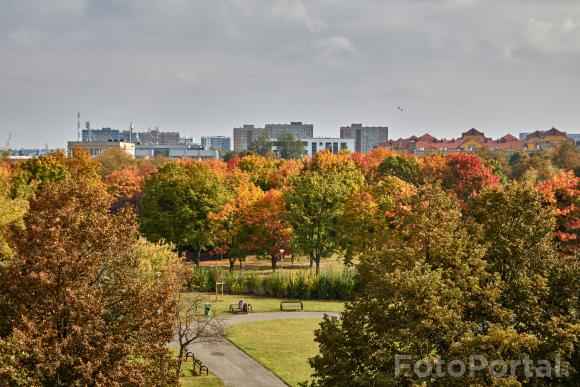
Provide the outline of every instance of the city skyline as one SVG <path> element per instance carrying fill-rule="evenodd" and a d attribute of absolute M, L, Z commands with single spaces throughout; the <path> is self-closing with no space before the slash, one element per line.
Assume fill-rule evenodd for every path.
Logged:
<path fill-rule="evenodd" d="M 580 58 L 580 4 L 562 0 L 550 2 L 528 1 L 436 0 L 395 1 L 299 0 L 253 1 L 235 0 L 220 2 L 77 0 L 40 1 L 0 0 L 0 141 L 4 144 L 10 131 L 14 147 L 60 147 L 75 136 L 77 110 L 96 127 L 126 128 L 131 121 L 139 130 L 157 126 L 182 132 L 185 136 L 230 135 L 231 128 L 244 123 L 303 121 L 313 123 L 321 136 L 335 136 L 338 127 L 351 122 L 389 126 L 389 138 L 407 137 L 411 134 L 428 132 L 442 138 L 475 126 L 493 137 L 556 127 L 568 132 L 578 132 L 580 121 L 576 105 L 580 83 L 576 64 Z"/>

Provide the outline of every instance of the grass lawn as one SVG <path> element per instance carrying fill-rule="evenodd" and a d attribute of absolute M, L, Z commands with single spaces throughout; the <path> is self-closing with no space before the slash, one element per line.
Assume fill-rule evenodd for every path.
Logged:
<path fill-rule="evenodd" d="M 252 305 L 253 312 L 271 312 L 280 311 L 280 305 L 281 299 L 275 298 L 253 296 L 241 295 L 232 295 L 224 294 L 223 300 L 215 302 L 215 294 L 207 293 L 202 293 L 205 300 L 211 304 L 215 315 L 225 314 L 229 314 L 229 306 L 234 303 L 238 303 L 241 298 L 246 302 Z M 329 312 L 343 312 L 345 301 L 313 300 L 303 300 L 304 311 Z M 183 298 L 186 302 L 188 296 L 194 293 L 185 293 Z"/>
<path fill-rule="evenodd" d="M 179 385 L 189 387 L 220 387 L 224 386 L 220 379 L 214 375 L 210 373 L 209 375 L 200 375 L 196 373 L 192 373 L 192 362 L 188 361 L 183 363 L 181 371 L 182 375 L 179 379 Z M 178 354 L 178 350 L 173 350 L 173 355 L 177 358 Z"/>
<path fill-rule="evenodd" d="M 210 373 L 208 376 L 203 375 L 203 376 L 196 374 L 192 376 L 190 368 L 183 371 L 183 376 L 179 379 L 180 386 L 189 387 L 220 387 L 224 386 L 220 379 Z"/>
<path fill-rule="evenodd" d="M 319 353 L 318 344 L 314 342 L 314 330 L 318 328 L 321 321 L 320 319 L 297 319 L 295 320 L 279 320 L 265 321 L 237 324 L 227 329 L 227 336 L 231 341 L 264 366 L 272 371 L 288 384 L 294 386 L 309 379 L 312 371 L 307 359 Z"/>

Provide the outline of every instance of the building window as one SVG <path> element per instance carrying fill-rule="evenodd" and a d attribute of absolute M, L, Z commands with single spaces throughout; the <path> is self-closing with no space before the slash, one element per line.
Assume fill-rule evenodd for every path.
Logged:
<path fill-rule="evenodd" d="M 332 152 L 335 154 L 339 153 L 338 152 L 338 144 L 339 143 L 335 142 L 334 141 L 333 146 Z"/>
<path fill-rule="evenodd" d="M 311 148 L 311 152 L 313 156 L 317 151 L 317 144 L 316 142 L 312 142 Z"/>
<path fill-rule="evenodd" d="M 343 150 L 347 150 L 348 148 L 347 143 L 343 142 L 341 142 L 340 145 L 340 149 Z"/>

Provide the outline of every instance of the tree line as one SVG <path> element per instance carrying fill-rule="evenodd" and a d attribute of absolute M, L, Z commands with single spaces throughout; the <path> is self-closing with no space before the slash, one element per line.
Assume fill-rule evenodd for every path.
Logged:
<path fill-rule="evenodd" d="M 208 254 L 228 259 L 232 268 L 251 254 L 270 258 L 274 269 L 280 253 L 307 256 L 317 272 L 322 259 L 338 254 L 357 269 L 363 289 L 347 307 L 341 319 L 326 319 L 316 336 L 322 353 L 312 360 L 317 385 L 375 385 L 393 378 L 392 359 L 397 349 L 418 357 L 466 357 L 471 351 L 503 357 L 526 354 L 547 358 L 561 353 L 564 367 L 572 372 L 579 362 L 578 197 L 580 187 L 578 151 L 566 145 L 547 153 L 509 155 L 490 151 L 444 155 L 436 154 L 420 158 L 378 149 L 367 154 L 318 152 L 313 158 L 285 159 L 248 154 L 223 161 L 163 160 L 135 160 L 120 152 L 109 152 L 94 159 L 81 152 L 70 158 L 58 153 L 35 158 L 16 165 L 0 164 L 0 382 L 8 384 L 161 384 L 175 383 L 174 361 L 164 344 L 173 337 L 172 323 L 184 270 L 175 252 L 197 262 Z M 417 382 L 414 374 L 403 375 L 405 383 Z M 486 376 L 477 382 L 485 385 L 495 382 Z"/>

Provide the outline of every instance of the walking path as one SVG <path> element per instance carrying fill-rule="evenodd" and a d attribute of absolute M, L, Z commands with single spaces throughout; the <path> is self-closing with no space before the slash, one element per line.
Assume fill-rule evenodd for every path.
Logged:
<path fill-rule="evenodd" d="M 229 341 L 225 341 L 216 343 L 198 343 L 189 346 L 190 351 L 208 367 L 210 371 L 223 381 L 226 386 L 245 387 L 282 387 L 287 386 L 284 382 Z M 263 313 L 238 314 L 224 317 L 225 327 L 241 323 L 257 321 L 285 319 L 297 319 L 320 318 L 327 315 L 339 317 L 340 313 L 324 312 L 267 312 Z M 176 342 L 172 342 L 171 346 L 177 346 Z"/>

